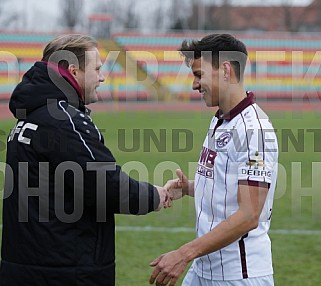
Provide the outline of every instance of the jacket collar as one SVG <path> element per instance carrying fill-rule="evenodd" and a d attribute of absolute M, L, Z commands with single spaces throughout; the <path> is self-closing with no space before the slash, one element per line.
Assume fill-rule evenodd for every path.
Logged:
<path fill-rule="evenodd" d="M 48 65 L 47 66 L 47 67 L 55 71 L 58 75 L 62 76 L 65 80 L 67 80 L 70 85 L 75 89 L 80 100 L 84 102 L 84 100 L 80 87 L 78 83 L 68 70 L 54 63 L 48 62 L 43 62 Z"/>

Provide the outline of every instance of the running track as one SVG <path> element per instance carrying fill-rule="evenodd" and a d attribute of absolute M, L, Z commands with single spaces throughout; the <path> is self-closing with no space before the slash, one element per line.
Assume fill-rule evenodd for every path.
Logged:
<path fill-rule="evenodd" d="M 144 111 L 161 112 L 170 111 L 174 112 L 187 111 L 203 111 L 205 112 L 209 110 L 202 101 L 196 102 L 142 102 L 118 102 L 98 103 L 90 105 L 90 109 L 94 112 L 107 112 L 130 111 Z M 258 103 L 264 109 L 262 110 L 271 111 L 321 111 L 321 101 L 314 102 L 307 102 L 303 103 L 287 102 L 265 103 Z M 5 119 L 12 118 L 12 114 L 10 112 L 8 108 L 8 104 L 2 103 L 0 105 L 0 119 Z"/>

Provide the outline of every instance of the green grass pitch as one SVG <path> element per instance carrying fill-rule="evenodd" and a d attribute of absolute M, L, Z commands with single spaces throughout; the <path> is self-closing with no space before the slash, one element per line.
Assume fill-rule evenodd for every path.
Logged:
<path fill-rule="evenodd" d="M 321 259 L 321 193 L 320 189 L 321 167 L 321 132 L 320 125 L 321 113 L 295 112 L 268 112 L 277 133 L 280 151 L 279 159 L 280 165 L 278 188 L 274 204 L 270 237 L 272 241 L 275 278 L 275 284 L 280 286 L 297 285 L 312 286 L 321 285 L 320 263 Z M 173 176 L 172 172 L 178 165 L 192 178 L 194 171 L 194 163 L 197 159 L 212 116 L 212 112 L 151 112 L 113 112 L 93 114 L 94 121 L 104 135 L 106 144 L 111 150 L 119 163 L 134 177 L 161 185 Z M 173 250 L 194 238 L 194 232 L 168 232 L 159 228 L 193 228 L 195 221 L 194 204 L 192 199 L 186 197 L 181 201 L 177 201 L 171 209 L 143 216 L 134 216 L 116 215 L 117 226 L 124 227 L 116 232 L 116 240 L 117 286 L 136 286 L 149 285 L 148 280 L 152 270 L 149 266 L 150 262 L 162 253 Z M 5 145 L 7 134 L 14 124 L 14 120 L 2 120 L 0 124 L 0 162 L 5 162 Z M 133 231 L 127 226 L 148 226 L 160 231 Z M 304 232 L 300 234 L 295 230 L 314 230 L 314 233 Z M 3 190 L 3 174 L 0 174 L 0 189 Z"/>

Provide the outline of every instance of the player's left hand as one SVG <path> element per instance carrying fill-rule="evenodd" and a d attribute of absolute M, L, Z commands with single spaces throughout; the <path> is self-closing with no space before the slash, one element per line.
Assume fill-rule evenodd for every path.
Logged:
<path fill-rule="evenodd" d="M 182 254 L 179 248 L 178 250 L 173 251 L 162 255 L 153 261 L 150 265 L 155 268 L 150 278 L 149 283 L 153 285 L 156 279 L 156 286 L 167 286 L 165 285 L 174 286 L 178 279 L 182 274 L 186 268 L 188 264 L 184 259 L 183 252 Z"/>

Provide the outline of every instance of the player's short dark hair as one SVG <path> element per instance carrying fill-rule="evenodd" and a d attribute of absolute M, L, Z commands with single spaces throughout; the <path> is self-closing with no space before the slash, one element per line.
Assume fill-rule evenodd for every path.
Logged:
<path fill-rule="evenodd" d="M 65 35 L 59 36 L 48 43 L 44 49 L 42 61 L 48 61 L 53 54 L 58 51 L 67 51 L 71 52 L 75 55 L 79 65 L 80 69 L 84 70 L 85 66 L 85 54 L 89 49 L 97 47 L 97 41 L 90 36 L 78 34 L 69 34 Z M 69 58 L 68 56 L 68 60 L 61 60 L 58 64 L 64 68 L 68 68 L 69 64 L 77 64 L 73 62 L 74 58 Z"/>
<path fill-rule="evenodd" d="M 214 68 L 218 69 L 220 63 L 226 60 L 230 62 L 239 81 L 243 76 L 248 54 L 245 44 L 233 36 L 229 34 L 210 34 L 199 40 L 185 40 L 183 41 L 179 50 L 181 54 L 185 59 L 186 64 L 190 67 L 194 59 L 198 59 L 202 57 L 206 60 L 211 61 Z"/>

